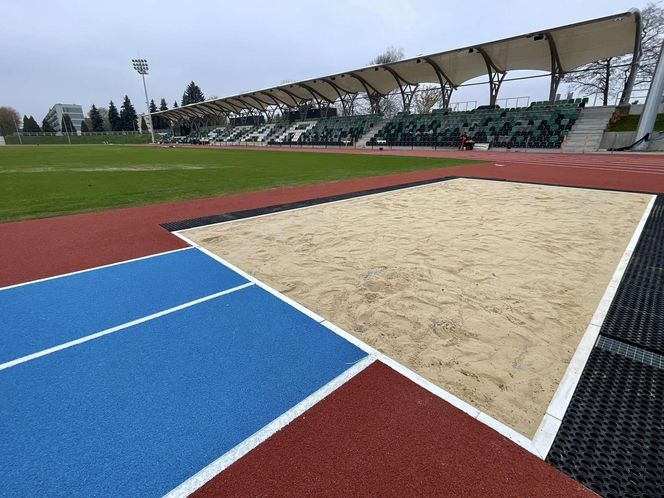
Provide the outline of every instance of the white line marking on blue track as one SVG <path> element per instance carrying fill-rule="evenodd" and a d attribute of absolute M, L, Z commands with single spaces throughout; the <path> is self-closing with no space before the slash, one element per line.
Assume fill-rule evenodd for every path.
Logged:
<path fill-rule="evenodd" d="M 186 497 L 198 489 L 224 470 L 290 423 L 320 401 L 364 370 L 376 360 L 374 356 L 368 355 L 338 376 L 255 433 L 215 460 L 171 491 L 165 495 L 165 498 L 175 498 Z"/>
<path fill-rule="evenodd" d="M 190 307 L 243 289 L 254 285 L 253 281 L 197 299 L 132 321 L 88 335 L 47 349 L 43 350 L 0 364 L 0 371 L 16 366 L 41 357 L 75 346 L 94 340 L 107 335 L 112 334 L 136 325 L 179 311 Z"/>
<path fill-rule="evenodd" d="M 173 232 L 178 237 L 254 283 L 261 288 L 287 303 L 353 344 L 415 383 L 440 398 L 506 437 L 536 456 L 543 458 L 533 445 L 530 439 L 478 409 L 424 378 L 399 362 L 389 357 L 305 307 L 294 301 L 278 291 L 191 240 L 181 233 Z"/>
<path fill-rule="evenodd" d="M 4 287 L 0 287 L 0 291 L 8 290 L 14 288 L 43 282 L 64 277 L 106 268 L 110 267 L 143 260 L 192 249 L 190 246 L 183 248 L 167 251 L 131 259 L 85 269 L 43 278 L 41 279 L 33 280 L 11 285 Z"/>

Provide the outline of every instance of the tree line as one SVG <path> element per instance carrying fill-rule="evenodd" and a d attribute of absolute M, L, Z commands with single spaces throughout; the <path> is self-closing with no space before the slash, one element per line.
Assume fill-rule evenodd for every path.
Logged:
<path fill-rule="evenodd" d="M 138 114 L 129 97 L 125 94 L 120 108 L 111 100 L 107 107 L 91 105 L 86 117 L 81 124 L 81 132 L 133 131 L 148 132 L 148 126 L 143 116 L 138 122 Z M 24 115 L 22 119 L 19 113 L 12 107 L 5 106 L 0 108 L 0 135 L 10 135 L 20 131 L 27 133 L 57 131 L 45 117 L 40 124 L 32 115 Z M 205 100 L 203 92 L 195 82 L 191 81 L 187 86 L 182 96 L 181 104 L 185 105 Z M 72 133 L 76 131 L 69 115 L 64 113 L 60 125 L 60 130 Z M 169 108 L 165 98 L 161 98 L 158 107 L 153 99 L 149 104 L 150 113 L 168 110 Z M 167 120 L 158 116 L 152 116 L 153 128 L 157 130 L 169 128 L 170 124 Z M 173 107 L 178 107 L 177 100 L 173 103 Z"/>

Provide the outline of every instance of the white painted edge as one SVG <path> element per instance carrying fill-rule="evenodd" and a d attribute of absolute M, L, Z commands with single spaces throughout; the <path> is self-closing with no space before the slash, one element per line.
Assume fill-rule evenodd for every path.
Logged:
<path fill-rule="evenodd" d="M 601 323 L 595 324 L 599 319 L 603 320 L 613 299 L 631 256 L 651 211 L 657 196 L 652 195 L 614 273 L 605 293 L 568 366 L 533 438 L 531 439 L 429 381 L 402 364 L 384 354 L 293 300 L 183 235 L 184 230 L 172 233 L 187 243 L 235 271 L 260 287 L 326 327 L 406 377 L 413 382 L 494 430 L 541 459 L 545 459 L 556 436 L 565 412 L 599 334 Z M 313 205 L 287 211 L 287 212 L 319 206 Z M 407 189 L 425 187 L 431 184 L 413 186 Z M 370 195 L 381 195 L 394 192 L 388 191 Z M 207 227 L 230 222 L 222 222 L 204 226 Z M 268 217 L 282 212 L 263 214 Z M 259 216 L 232 221 L 245 221 Z M 333 202 L 345 202 L 356 197 Z M 199 229 L 204 227 L 196 227 L 188 230 Z"/>
<path fill-rule="evenodd" d="M 20 283 L 4 287 L 0 287 L 0 292 L 23 286 L 35 284 L 47 281 L 102 269 L 114 266 L 121 265 L 138 261 L 183 251 L 190 250 L 193 248 L 189 247 L 185 247 L 183 248 L 157 253 L 149 255 L 131 259 L 85 269 L 43 278 Z"/>
<path fill-rule="evenodd" d="M 533 445 L 541 458 L 545 459 L 549 452 L 555 438 L 562 423 L 562 420 L 555 417 L 547 413 L 545 414 L 535 436 L 532 441 Z"/>
<path fill-rule="evenodd" d="M 230 269 L 236 272 L 251 282 L 299 311 L 315 321 L 319 323 L 323 322 L 325 319 L 314 312 L 303 306 L 244 271 L 212 252 L 196 243 L 180 233 L 173 232 L 174 235 L 191 245 L 194 248 L 204 253 Z"/>
<path fill-rule="evenodd" d="M 390 190 L 355 196 L 343 199 L 304 206 L 296 208 L 279 211 L 243 218 L 218 222 L 190 228 L 183 229 L 172 233 L 176 235 L 197 229 L 212 227 L 223 224 L 230 224 L 238 222 L 246 221 L 268 217 L 286 213 L 291 213 L 317 207 L 333 205 L 350 201 L 380 196 L 417 189 L 425 187 L 431 187 L 443 183 L 452 182 L 456 180 L 476 180 L 473 178 L 468 178 L 456 177 L 452 178 L 446 177 L 432 178 L 430 182 L 419 185 L 414 185 L 409 187 L 395 188 Z M 293 201 L 296 202 L 306 202 L 304 201 Z"/>
<path fill-rule="evenodd" d="M 657 196 L 653 195 L 647 205 L 620 260 L 588 326 L 578 345 L 538 428 L 532 441 L 540 454 L 545 458 L 553 443 L 583 371 L 599 336 L 600 330 L 637 244 L 654 205 Z"/>
<path fill-rule="evenodd" d="M 175 233 L 178 237 L 243 276 L 258 286 L 311 318 L 364 351 L 369 355 L 377 359 L 421 387 L 472 417 L 490 427 L 530 452 L 540 457 L 529 439 L 508 426 L 500 422 L 442 388 L 427 380 L 404 365 L 382 353 L 371 346 L 305 307 L 235 266 L 221 257 L 200 246 L 181 233 Z"/>
<path fill-rule="evenodd" d="M 365 369 L 375 361 L 375 357 L 368 355 L 357 362 L 338 376 L 255 433 L 209 464 L 165 495 L 166 498 L 183 498 L 188 496 L 273 435 L 285 427 L 294 420 Z"/>
<path fill-rule="evenodd" d="M 55 346 L 31 354 L 0 364 L 0 371 L 19 365 L 44 356 L 88 342 L 123 330 L 136 325 L 170 314 L 190 307 L 243 289 L 254 285 L 251 281 L 247 283 L 206 296 L 147 316 L 116 326 Z"/>

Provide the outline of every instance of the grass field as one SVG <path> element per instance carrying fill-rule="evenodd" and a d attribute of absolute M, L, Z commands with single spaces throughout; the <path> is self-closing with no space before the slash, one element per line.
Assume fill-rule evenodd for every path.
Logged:
<path fill-rule="evenodd" d="M 0 221 L 34 218 L 183 199 L 201 198 L 227 193 L 379 175 L 407 171 L 453 166 L 473 162 L 453 159 L 263 151 L 121 146 L 42 146 L 38 147 L 0 147 Z"/>
<path fill-rule="evenodd" d="M 628 115 L 622 117 L 616 122 L 609 126 L 610 131 L 620 132 L 627 131 L 636 131 L 640 117 L 640 115 Z M 664 114 L 658 114 L 655 124 L 654 131 L 664 131 Z"/>

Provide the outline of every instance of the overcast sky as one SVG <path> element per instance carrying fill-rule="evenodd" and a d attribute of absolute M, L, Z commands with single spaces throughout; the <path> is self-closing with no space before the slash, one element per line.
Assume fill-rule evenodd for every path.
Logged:
<path fill-rule="evenodd" d="M 141 113 L 145 106 L 140 79 L 131 67 L 131 59 L 139 56 L 149 59 L 148 91 L 157 103 L 164 96 L 170 107 L 174 100 L 180 101 L 185 85 L 193 79 L 207 96 L 221 96 L 272 86 L 286 80 L 298 80 L 361 67 L 390 44 L 404 49 L 406 57 L 446 50 L 621 12 L 633 7 L 643 8 L 648 1 L 592 0 L 562 0 L 543 2 L 529 0 L 419 1 L 365 0 L 289 1 L 140 0 L 128 1 L 0 0 L 0 105 L 8 105 L 40 121 L 54 103 L 80 103 L 86 112 L 90 105 L 106 106 L 111 99 L 118 104 L 126 93 Z M 504 83 L 500 97 L 529 96 L 538 101 L 546 98 L 549 89 L 546 79 Z M 488 90 L 484 87 L 469 87 L 456 92 L 451 101 L 477 100 L 486 104 Z"/>

